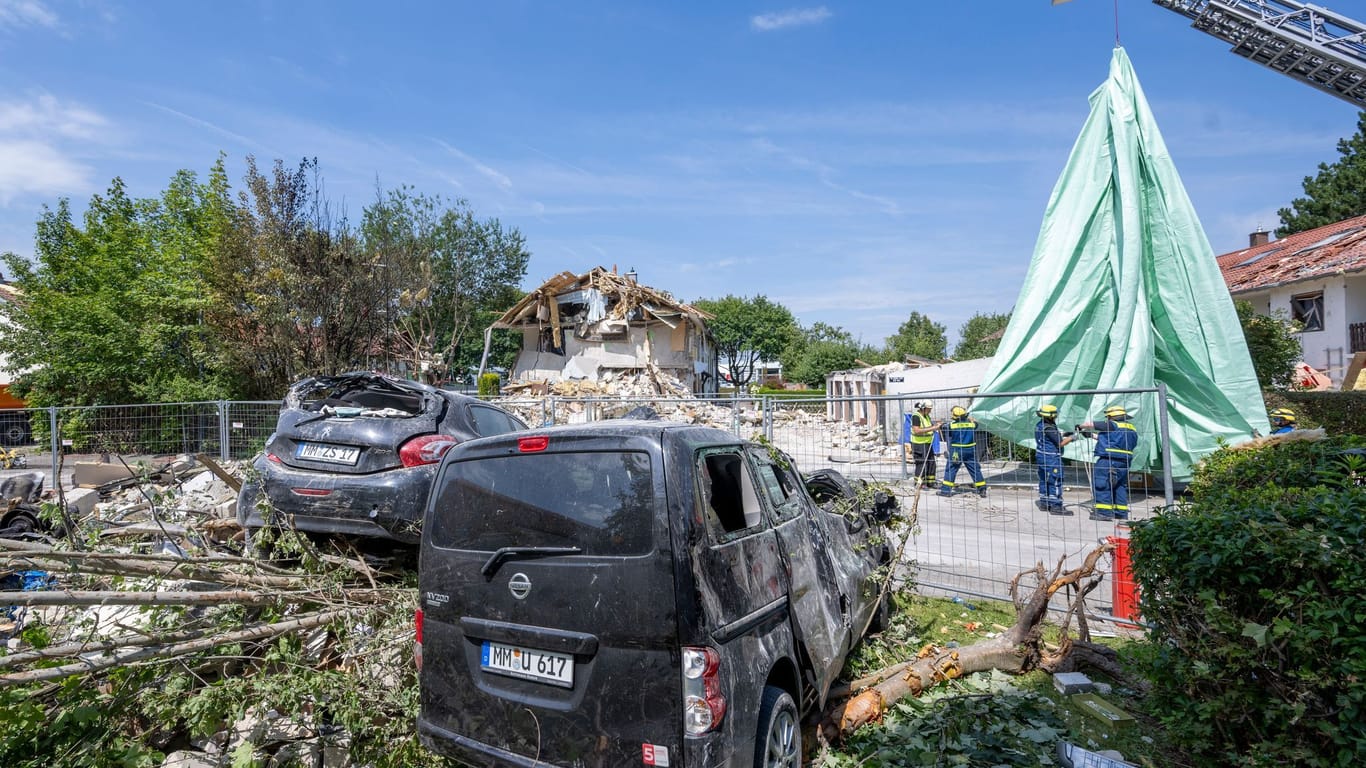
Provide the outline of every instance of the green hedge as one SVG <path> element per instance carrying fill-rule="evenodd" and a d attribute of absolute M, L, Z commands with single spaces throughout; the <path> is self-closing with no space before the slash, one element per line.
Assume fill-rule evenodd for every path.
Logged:
<path fill-rule="evenodd" d="M 1366 435 L 1366 391 L 1298 391 L 1268 390 L 1263 393 L 1268 410 L 1280 407 L 1288 407 L 1295 410 L 1300 428 L 1322 427 L 1330 434 L 1345 434 Z"/>
<path fill-rule="evenodd" d="M 1340 436 L 1317 442 L 1298 441 L 1252 450 L 1221 449 L 1203 463 L 1192 482 L 1190 499 L 1148 521 L 1134 523 L 1132 539 L 1133 566 L 1152 643 L 1145 661 L 1153 687 L 1149 702 L 1171 738 L 1201 766 L 1345 766 L 1361 764 L 1366 755 L 1366 517 L 1366 449 L 1366 438 Z"/>
<path fill-rule="evenodd" d="M 477 386 L 477 393 L 479 397 L 489 397 L 496 396 L 500 393 L 501 385 L 501 380 L 499 374 L 495 373 L 484 373 L 479 378 Z"/>
<path fill-rule="evenodd" d="M 822 398 L 826 397 L 826 390 L 822 389 L 815 389 L 801 390 L 767 387 L 762 387 L 758 389 L 756 394 L 779 398 Z"/>

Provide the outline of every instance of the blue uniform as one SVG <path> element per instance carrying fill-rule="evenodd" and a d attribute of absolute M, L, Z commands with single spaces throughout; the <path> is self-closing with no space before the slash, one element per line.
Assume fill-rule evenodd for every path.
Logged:
<path fill-rule="evenodd" d="M 1138 441 L 1138 433 L 1135 426 L 1125 420 L 1108 419 L 1094 424 L 1097 437 L 1093 482 L 1096 516 L 1128 519 L 1128 477 L 1131 460 Z"/>
<path fill-rule="evenodd" d="M 954 492 L 956 475 L 960 466 L 965 466 L 979 494 L 985 494 L 985 483 L 975 450 L 975 437 L 976 423 L 968 416 L 948 424 L 948 465 L 941 484 L 940 494 L 948 495 Z"/>
<path fill-rule="evenodd" d="M 1277 429 L 1273 430 L 1272 434 L 1282 434 L 1291 432 L 1295 430 L 1295 426 L 1287 424 Z"/>
<path fill-rule="evenodd" d="M 1063 485 L 1062 434 L 1054 423 L 1041 419 L 1036 426 L 1035 437 L 1039 484 L 1039 501 L 1042 508 L 1061 510 L 1063 504 L 1062 489 Z"/>

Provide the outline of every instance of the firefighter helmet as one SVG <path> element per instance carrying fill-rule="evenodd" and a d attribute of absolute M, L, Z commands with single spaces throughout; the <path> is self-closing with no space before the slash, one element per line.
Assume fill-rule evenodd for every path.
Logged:
<path fill-rule="evenodd" d="M 967 415 L 968 411 L 961 406 L 954 406 L 951 410 L 952 417 L 957 418 L 961 418 Z"/>
<path fill-rule="evenodd" d="M 1047 404 L 1041 407 L 1036 411 L 1036 415 L 1042 418 L 1049 419 L 1056 419 L 1058 413 L 1058 409 L 1055 405 Z"/>
<path fill-rule="evenodd" d="M 1104 415 L 1108 418 L 1122 418 L 1127 416 L 1127 411 L 1122 406 L 1116 405 L 1111 405 L 1105 408 Z"/>

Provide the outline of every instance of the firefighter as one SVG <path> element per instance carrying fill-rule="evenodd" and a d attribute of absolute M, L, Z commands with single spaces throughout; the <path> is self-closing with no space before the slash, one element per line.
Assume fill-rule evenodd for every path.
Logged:
<path fill-rule="evenodd" d="M 1297 427 L 1296 423 L 1297 419 L 1295 413 L 1290 408 L 1277 408 L 1269 413 L 1273 429 L 1272 434 L 1282 434 L 1294 431 Z"/>
<path fill-rule="evenodd" d="M 914 412 L 907 415 L 903 441 L 909 445 L 914 467 L 914 482 L 917 486 L 933 484 L 936 472 L 936 463 L 933 447 L 934 435 L 943 424 L 933 421 L 930 415 L 931 403 L 927 401 L 919 401 L 914 404 Z"/>
<path fill-rule="evenodd" d="M 950 496 L 956 491 L 955 481 L 959 466 L 965 466 L 974 484 L 974 488 L 978 495 L 985 498 L 987 494 L 986 484 L 975 451 L 976 442 L 975 437 L 977 425 L 963 406 L 954 406 L 951 410 L 951 422 L 947 425 L 948 465 L 937 495 Z"/>
<path fill-rule="evenodd" d="M 1095 508 L 1090 516 L 1090 520 L 1105 520 L 1128 519 L 1128 477 L 1131 460 L 1139 438 L 1136 427 L 1130 423 L 1127 411 L 1120 405 L 1110 405 L 1104 411 L 1105 419 L 1076 425 L 1075 432 L 1096 432 L 1095 462 L 1093 480 L 1093 489 L 1095 497 Z"/>
<path fill-rule="evenodd" d="M 1065 515 L 1072 514 L 1065 509 L 1062 496 L 1063 480 L 1062 449 L 1076 438 L 1076 432 L 1061 432 L 1056 424 L 1058 410 L 1055 405 L 1045 404 L 1035 412 L 1040 418 L 1035 430 L 1036 451 L 1039 483 L 1039 498 L 1035 506 L 1052 514 Z"/>

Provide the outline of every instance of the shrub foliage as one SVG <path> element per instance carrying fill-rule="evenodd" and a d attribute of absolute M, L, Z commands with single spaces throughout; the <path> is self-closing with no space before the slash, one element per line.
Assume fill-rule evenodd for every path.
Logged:
<path fill-rule="evenodd" d="M 1366 753 L 1366 563 L 1366 438 L 1340 437 L 1317 442 L 1291 442 L 1250 450 L 1220 450 L 1196 471 L 1189 500 L 1150 521 L 1135 524 L 1132 542 L 1133 567 L 1140 586 L 1142 615 L 1150 622 L 1152 703 L 1169 734 L 1203 766 L 1357 766 Z"/>

